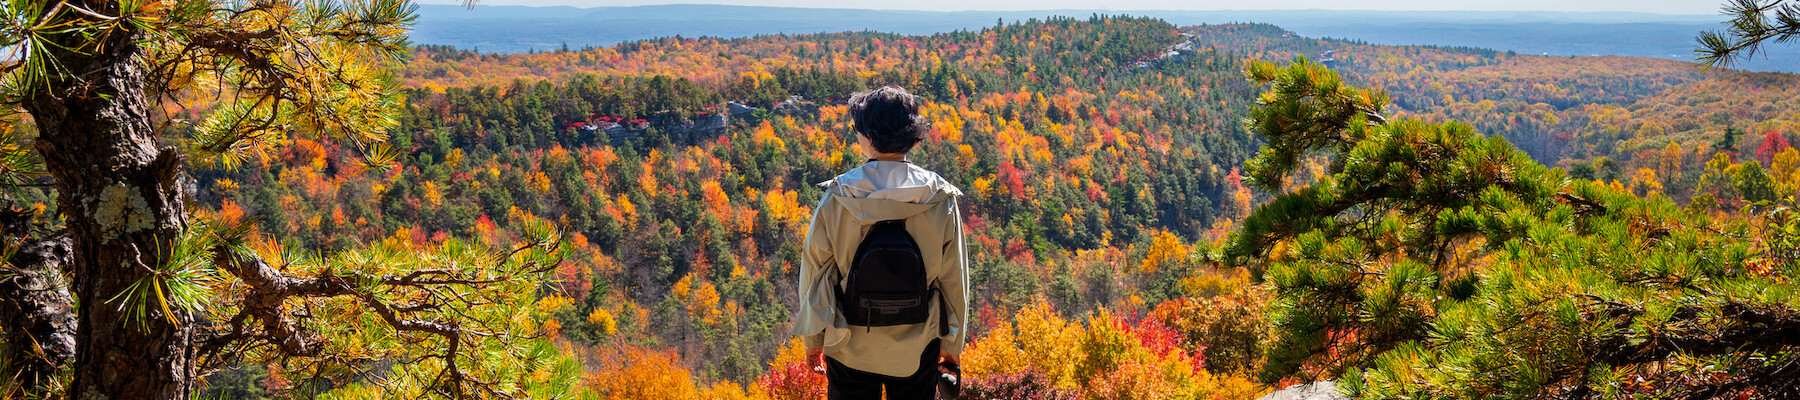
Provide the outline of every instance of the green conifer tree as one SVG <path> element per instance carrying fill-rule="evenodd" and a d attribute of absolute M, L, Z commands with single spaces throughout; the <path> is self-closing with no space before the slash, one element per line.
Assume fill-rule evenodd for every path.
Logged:
<path fill-rule="evenodd" d="M 1680 398 L 1800 396 L 1800 306 L 1793 281 L 1800 271 L 1787 250 L 1800 230 L 1792 209 L 1765 201 L 1754 216 L 1716 220 L 1687 212 L 1665 198 L 1639 199 L 1626 190 L 1594 181 L 1568 179 L 1561 170 L 1543 167 L 1502 139 L 1484 137 L 1465 124 L 1378 118 L 1386 103 L 1379 91 L 1342 86 L 1333 72 L 1302 58 L 1285 67 L 1260 62 L 1246 68 L 1250 80 L 1268 87 L 1248 122 L 1270 145 L 1245 168 L 1258 186 L 1274 191 L 1301 156 L 1331 157 L 1328 174 L 1255 210 L 1223 251 L 1226 262 L 1247 267 L 1274 289 L 1273 317 L 1278 329 L 1259 377 L 1269 384 L 1286 379 L 1339 379 L 1348 394 L 1364 398 L 1611 398 L 1635 395 Z"/>

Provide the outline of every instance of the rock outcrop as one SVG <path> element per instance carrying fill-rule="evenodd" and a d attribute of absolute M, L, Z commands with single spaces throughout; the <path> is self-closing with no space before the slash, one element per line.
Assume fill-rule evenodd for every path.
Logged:
<path fill-rule="evenodd" d="M 731 117 L 723 113 L 698 115 L 685 123 L 665 125 L 639 124 L 606 124 L 598 130 L 604 130 L 612 145 L 618 145 L 629 139 L 641 136 L 653 129 L 673 143 L 687 145 L 692 145 L 715 139 L 726 134 Z"/>
<path fill-rule="evenodd" d="M 755 107 L 749 106 L 736 101 L 731 101 L 726 104 L 731 117 L 747 117 L 753 114 L 758 109 Z"/>
<path fill-rule="evenodd" d="M 1296 385 L 1271 393 L 1258 400 L 1350 400 L 1350 398 L 1340 395 L 1334 381 L 1319 381 L 1311 383 Z"/>
<path fill-rule="evenodd" d="M 802 96 L 794 95 L 783 101 L 776 104 L 772 112 L 778 115 L 788 115 L 815 114 L 818 110 L 818 106 L 814 103 L 803 98 Z"/>

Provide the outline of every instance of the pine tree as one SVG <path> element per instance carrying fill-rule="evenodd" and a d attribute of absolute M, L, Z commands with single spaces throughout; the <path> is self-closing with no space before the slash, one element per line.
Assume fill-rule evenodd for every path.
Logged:
<path fill-rule="evenodd" d="M 407 50 L 406 29 L 416 8 L 405 1 L 17 0 L 0 3 L 0 42 L 6 51 L 0 104 L 25 113 L 8 122 L 36 128 L 33 151 L 11 146 L 4 154 L 7 190 L 40 184 L 55 188 L 57 215 L 38 217 L 35 229 L 7 229 L 7 265 L 49 282 L 67 273 L 69 294 L 57 299 L 4 299 L 9 308 L 37 312 L 38 326 L 4 326 L 11 356 L 36 364 L 8 366 L 7 376 L 22 376 L 7 395 L 91 399 L 183 399 L 195 396 L 200 375 L 236 363 L 265 363 L 303 386 L 461 398 L 531 395 L 527 380 L 569 379 L 577 372 L 546 343 L 534 340 L 532 296 L 544 273 L 556 265 L 557 230 L 545 220 L 519 221 L 521 241 L 506 246 L 450 240 L 427 250 L 401 240 L 333 254 L 300 255 L 257 235 L 250 224 L 210 216 L 193 208 L 189 168 L 252 168 L 294 137 L 329 140 L 356 151 L 358 168 L 376 173 L 393 167 L 396 153 L 385 141 L 397 101 L 386 68 Z M 9 220 L 30 220 L 31 209 L 16 207 L 8 197 Z"/>
<path fill-rule="evenodd" d="M 1728 28 L 1724 31 L 1703 31 L 1696 39 L 1700 47 L 1696 51 L 1699 63 L 1709 66 L 1729 66 L 1741 59 L 1749 59 L 1762 50 L 1762 45 L 1768 42 L 1786 43 L 1800 35 L 1800 5 L 1786 0 L 1731 0 L 1724 9 L 1724 13 L 1734 18 L 1727 22 Z"/>
<path fill-rule="evenodd" d="M 1261 62 L 1246 68 L 1252 82 L 1269 86 L 1248 123 L 1270 143 L 1246 168 L 1258 186 L 1274 189 L 1300 156 L 1320 154 L 1333 158 L 1328 174 L 1255 210 L 1223 252 L 1226 262 L 1247 267 L 1273 288 L 1276 334 L 1259 377 L 1267 384 L 1289 379 L 1339 379 L 1350 395 L 1366 398 L 1586 398 L 1642 395 L 1695 398 L 1800 396 L 1800 306 L 1793 280 L 1800 271 L 1791 251 L 1800 223 L 1790 205 L 1765 204 L 1755 216 L 1718 219 L 1689 213 L 1665 198 L 1637 199 L 1627 189 L 1593 181 L 1568 179 L 1561 170 L 1543 167 L 1502 139 L 1484 137 L 1465 124 L 1377 118 L 1386 105 L 1380 92 L 1342 86 L 1333 72 L 1301 58 L 1285 68 Z"/>

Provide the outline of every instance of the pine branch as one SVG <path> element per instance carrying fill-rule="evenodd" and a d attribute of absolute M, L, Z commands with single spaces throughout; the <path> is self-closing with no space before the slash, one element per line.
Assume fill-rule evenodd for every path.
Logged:
<path fill-rule="evenodd" d="M 1720 320 L 1715 321 L 1702 317 L 1704 311 L 1691 307 L 1677 313 L 1678 318 L 1672 318 L 1668 324 L 1688 328 L 1671 331 L 1660 331 L 1649 336 L 1641 344 L 1629 345 L 1621 343 L 1597 349 L 1596 360 L 1614 365 L 1640 364 L 1665 361 L 1678 353 L 1694 356 L 1709 356 L 1761 350 L 1773 350 L 1800 345 L 1800 313 L 1787 307 L 1772 305 L 1752 305 L 1730 301 L 1721 307 Z M 1630 313 L 1642 313 L 1637 308 L 1614 303 L 1609 305 L 1615 312 Z M 1725 326 L 1715 329 L 1706 328 L 1721 323 Z"/>
<path fill-rule="evenodd" d="M 422 269 L 403 275 L 360 280 L 392 288 L 406 287 L 448 294 L 434 297 L 439 300 L 398 307 L 375 295 L 380 291 L 361 285 L 354 276 L 328 272 L 304 279 L 288 276 L 253 254 L 232 250 L 231 246 L 221 245 L 213 249 L 214 262 L 244 282 L 248 287 L 240 304 L 240 312 L 229 321 L 230 332 L 210 339 L 201 348 L 200 354 L 212 359 L 221 350 L 248 340 L 259 340 L 275 347 L 288 356 L 301 357 L 322 357 L 326 341 L 306 328 L 284 307 L 287 301 L 314 298 L 350 297 L 377 314 L 387 326 L 399 332 L 416 332 L 437 336 L 445 340 L 445 350 L 405 362 L 415 363 L 428 359 L 444 361 L 444 369 L 433 378 L 431 392 L 451 398 L 465 398 L 477 391 L 493 397 L 511 397 L 493 387 L 493 383 L 481 380 L 464 370 L 459 360 L 469 336 L 495 337 L 504 335 L 491 328 L 469 329 L 463 326 L 465 321 L 482 322 L 477 318 L 461 314 L 462 319 L 434 320 L 411 318 L 408 314 L 445 309 L 446 302 L 457 301 L 467 305 L 479 305 L 485 303 L 469 299 L 452 286 L 480 286 L 515 280 L 525 276 L 545 273 L 555 268 L 556 263 L 537 263 L 494 277 L 482 278 L 450 269 Z M 525 251 L 546 245 L 542 243 L 530 243 L 515 248 L 496 260 L 504 262 Z M 249 327 L 254 320 L 261 331 L 253 334 Z"/>

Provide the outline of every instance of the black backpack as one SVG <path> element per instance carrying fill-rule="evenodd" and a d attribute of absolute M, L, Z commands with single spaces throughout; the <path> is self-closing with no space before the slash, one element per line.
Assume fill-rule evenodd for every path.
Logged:
<path fill-rule="evenodd" d="M 849 325 L 868 327 L 919 324 L 927 322 L 930 318 L 930 300 L 937 290 L 930 285 L 919 247 L 907 230 L 903 220 L 888 220 L 875 223 L 867 233 L 858 248 L 850 266 L 845 286 L 838 296 L 837 302 Z"/>

